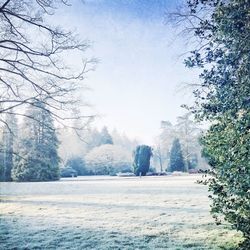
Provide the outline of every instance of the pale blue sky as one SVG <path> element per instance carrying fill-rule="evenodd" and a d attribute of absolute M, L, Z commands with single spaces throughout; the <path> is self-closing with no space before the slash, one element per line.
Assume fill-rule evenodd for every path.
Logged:
<path fill-rule="evenodd" d="M 159 133 L 161 120 L 168 120 L 174 123 L 177 116 L 185 112 L 180 105 L 191 101 L 191 93 L 177 91 L 181 83 L 197 81 L 196 74 L 183 66 L 183 59 L 180 55 L 188 50 L 185 46 L 184 39 L 176 38 L 176 31 L 164 23 L 164 14 L 167 8 L 173 8 L 177 1 L 171 0 L 162 0 L 158 1 L 148 0 L 85 0 L 85 5 L 79 0 L 75 0 L 72 7 L 59 12 L 61 22 L 69 24 L 69 28 L 75 28 L 82 38 L 92 40 L 92 46 L 87 55 L 97 57 L 100 61 L 95 72 L 89 74 L 86 83 L 93 89 L 85 95 L 90 103 L 94 105 L 94 110 L 102 116 L 95 122 L 98 127 L 105 125 L 110 129 L 116 128 L 130 137 L 137 137 L 144 143 L 152 144 L 154 137 Z"/>

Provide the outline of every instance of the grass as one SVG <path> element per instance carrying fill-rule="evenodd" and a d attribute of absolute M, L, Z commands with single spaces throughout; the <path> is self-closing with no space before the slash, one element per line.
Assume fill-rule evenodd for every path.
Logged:
<path fill-rule="evenodd" d="M 0 237 L 1 249 L 171 249 L 175 250 L 180 249 L 215 250 L 220 249 L 233 250 L 240 239 L 240 235 L 225 226 L 216 226 L 209 214 L 209 202 L 206 187 L 195 183 L 197 176 L 188 176 L 168 177 L 122 178 L 115 177 L 105 178 L 81 178 L 64 180 L 56 182 L 36 183 L 0 183 L 1 200 L 0 205 Z"/>

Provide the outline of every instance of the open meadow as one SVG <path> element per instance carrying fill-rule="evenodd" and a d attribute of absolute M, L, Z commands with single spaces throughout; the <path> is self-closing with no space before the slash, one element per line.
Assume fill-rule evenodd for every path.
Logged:
<path fill-rule="evenodd" d="M 195 249 L 199 250 L 206 249 L 233 249 L 239 237 L 236 232 L 228 229 L 224 226 L 216 226 L 209 212 L 209 204 L 206 187 L 195 183 L 199 175 L 190 176 L 176 176 L 132 178 L 120 177 L 82 177 L 65 179 L 55 182 L 17 183 L 0 183 L 1 196 L 0 211 L 0 249 L 12 249 L 176 249 Z"/>

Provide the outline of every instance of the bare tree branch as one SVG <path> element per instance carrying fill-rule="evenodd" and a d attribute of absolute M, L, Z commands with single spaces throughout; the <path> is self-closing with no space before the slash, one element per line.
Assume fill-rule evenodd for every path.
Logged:
<path fill-rule="evenodd" d="M 0 4 L 0 109 L 0 117 L 14 108 L 17 115 L 24 114 L 24 107 L 30 105 L 38 100 L 43 101 L 49 109 L 54 118 L 63 123 L 65 120 L 87 118 L 91 117 L 77 114 L 70 116 L 65 114 L 76 106 L 81 104 L 75 94 L 83 85 L 84 75 L 92 69 L 97 61 L 85 59 L 77 63 L 75 68 L 69 67 L 66 62 L 66 57 L 71 54 L 76 56 L 81 60 L 79 56 L 84 57 L 84 53 L 89 46 L 88 42 L 80 40 L 74 33 L 51 25 L 46 20 L 46 16 L 54 14 L 58 6 L 63 5 L 69 6 L 71 2 L 64 0 L 7 0 Z"/>

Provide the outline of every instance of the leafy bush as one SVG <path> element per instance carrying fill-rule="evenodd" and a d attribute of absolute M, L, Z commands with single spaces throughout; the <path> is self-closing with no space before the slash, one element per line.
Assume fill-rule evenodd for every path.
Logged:
<path fill-rule="evenodd" d="M 191 68 L 198 67 L 202 69 L 200 76 L 201 82 L 199 88 L 194 91 L 196 101 L 195 106 L 191 108 L 199 120 L 208 120 L 213 124 L 203 138 L 202 143 L 204 147 L 204 152 L 208 159 L 211 169 L 209 172 L 211 178 L 203 182 L 209 185 L 211 193 L 210 197 L 213 201 L 212 208 L 212 212 L 218 221 L 221 216 L 235 228 L 243 233 L 245 239 L 240 248 L 245 250 L 250 249 L 250 135 L 250 58 L 249 54 L 250 48 L 249 38 L 250 34 L 250 21 L 249 17 L 250 1 L 236 0 L 221 1 L 203 0 L 187 0 L 189 9 L 186 15 L 189 23 L 194 24 L 192 27 L 194 34 L 202 46 L 193 51 L 190 57 L 186 61 L 186 65 Z M 179 17 L 183 18 L 184 14 Z"/>
<path fill-rule="evenodd" d="M 89 171 L 86 168 L 85 163 L 83 159 L 79 157 L 73 157 L 69 159 L 68 159 L 65 165 L 66 167 L 74 169 L 77 173 L 77 175 L 81 176 L 85 175 L 89 175 Z"/>
<path fill-rule="evenodd" d="M 95 148 L 88 153 L 85 158 L 86 162 L 87 169 L 96 175 L 115 175 L 116 173 L 125 171 L 126 172 L 130 169 L 131 163 L 131 157 L 129 153 L 123 148 L 119 146 L 109 144 L 105 144 Z"/>
<path fill-rule="evenodd" d="M 72 168 L 68 167 L 61 169 L 61 174 L 60 172 L 61 177 L 77 177 L 77 171 Z"/>

